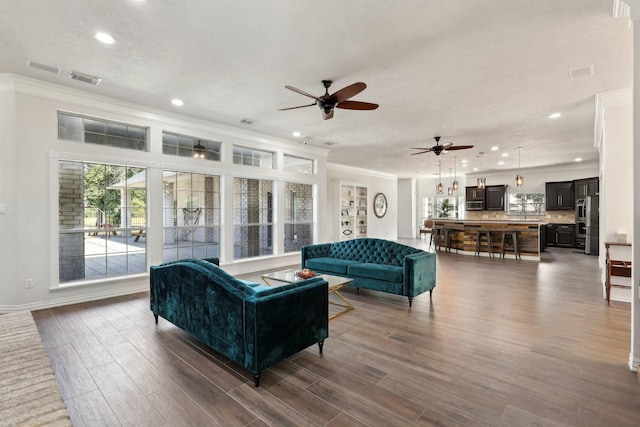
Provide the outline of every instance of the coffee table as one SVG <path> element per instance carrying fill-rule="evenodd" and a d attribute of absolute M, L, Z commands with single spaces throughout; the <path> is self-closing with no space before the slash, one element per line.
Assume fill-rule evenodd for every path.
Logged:
<path fill-rule="evenodd" d="M 343 277 L 326 274 L 319 274 L 313 277 L 321 277 L 328 282 L 328 289 L 329 295 L 333 294 L 342 300 L 342 303 L 329 300 L 329 304 L 335 305 L 341 307 L 342 310 L 329 316 L 329 319 L 333 319 L 355 308 L 338 290 L 352 282 L 352 279 Z M 307 280 L 296 275 L 298 270 L 290 269 L 265 274 L 261 275 L 262 280 L 269 286 L 276 286 L 305 280 Z"/>

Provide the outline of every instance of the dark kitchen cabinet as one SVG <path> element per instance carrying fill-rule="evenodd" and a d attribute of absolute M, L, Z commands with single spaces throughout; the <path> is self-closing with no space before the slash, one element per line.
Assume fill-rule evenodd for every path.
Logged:
<path fill-rule="evenodd" d="M 547 224 L 545 234 L 546 246 L 569 247 L 574 248 L 576 243 L 575 230 L 575 224 Z"/>
<path fill-rule="evenodd" d="M 474 186 L 475 187 L 466 187 L 466 200 L 471 201 L 484 201 L 485 199 L 485 189 L 480 189 Z"/>
<path fill-rule="evenodd" d="M 465 195 L 466 197 L 466 211 L 480 211 L 485 210 L 485 189 L 480 189 L 476 187 L 466 187 Z"/>
<path fill-rule="evenodd" d="M 505 211 L 505 206 L 506 192 L 507 186 L 503 185 L 496 185 L 492 186 L 487 186 L 485 190 L 485 210 L 496 210 Z"/>
<path fill-rule="evenodd" d="M 563 182 L 548 182 L 545 187 L 546 191 L 546 211 L 555 210 L 573 210 L 575 206 L 575 198 L 573 181 L 565 181 Z"/>
<path fill-rule="evenodd" d="M 599 180 L 596 176 L 596 178 L 591 178 L 576 180 L 574 181 L 575 199 L 582 199 L 587 196 L 591 196 L 599 194 Z"/>

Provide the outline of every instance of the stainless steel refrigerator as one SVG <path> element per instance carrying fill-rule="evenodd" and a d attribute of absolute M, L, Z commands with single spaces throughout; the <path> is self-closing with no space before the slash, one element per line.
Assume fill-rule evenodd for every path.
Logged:
<path fill-rule="evenodd" d="M 585 253 L 591 255 L 599 255 L 599 196 L 585 196 L 585 209 L 586 213 L 585 220 Z"/>

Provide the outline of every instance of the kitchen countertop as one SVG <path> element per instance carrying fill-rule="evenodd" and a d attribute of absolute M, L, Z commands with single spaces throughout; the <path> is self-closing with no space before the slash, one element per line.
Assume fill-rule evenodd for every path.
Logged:
<path fill-rule="evenodd" d="M 547 224 L 547 222 L 536 219 L 535 220 L 525 219 L 498 220 L 480 220 L 470 219 L 448 218 L 430 218 L 436 222 L 446 223 L 469 224 L 523 224 L 538 225 Z"/>

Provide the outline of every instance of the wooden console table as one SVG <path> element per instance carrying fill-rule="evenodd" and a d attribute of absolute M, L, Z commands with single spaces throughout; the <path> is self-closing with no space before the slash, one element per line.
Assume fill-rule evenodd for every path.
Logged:
<path fill-rule="evenodd" d="M 622 246 L 631 247 L 631 243 L 605 242 L 606 254 L 606 266 L 607 270 L 606 275 L 606 294 L 607 304 L 610 304 L 610 291 L 611 287 L 632 288 L 628 285 L 611 284 L 611 277 L 614 276 L 631 278 L 632 269 L 632 262 L 628 260 L 611 259 L 610 254 L 610 246 Z"/>

